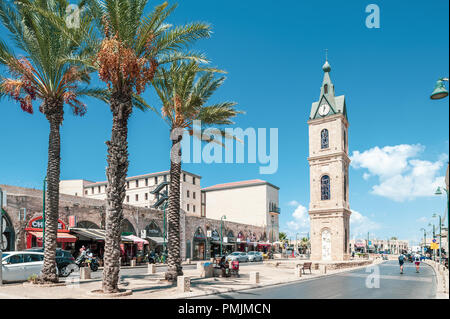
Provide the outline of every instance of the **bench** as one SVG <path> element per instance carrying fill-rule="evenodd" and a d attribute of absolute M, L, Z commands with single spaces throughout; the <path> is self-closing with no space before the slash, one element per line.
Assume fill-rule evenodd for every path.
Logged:
<path fill-rule="evenodd" d="M 311 271 L 312 266 L 312 262 L 305 262 L 302 267 L 302 270 L 305 275 L 305 269 L 309 269 L 310 270 L 310 274 L 312 273 L 312 269 Z"/>

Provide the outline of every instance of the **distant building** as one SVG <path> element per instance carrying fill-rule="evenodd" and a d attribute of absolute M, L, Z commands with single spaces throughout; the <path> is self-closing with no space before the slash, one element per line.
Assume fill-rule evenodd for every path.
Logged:
<path fill-rule="evenodd" d="M 410 250 L 409 247 L 409 242 L 406 240 L 391 240 L 369 239 L 369 241 L 366 239 L 351 239 L 350 242 L 350 252 L 359 252 L 364 253 L 368 252 L 373 253 L 379 253 L 398 254 L 402 252 L 406 252 Z"/>

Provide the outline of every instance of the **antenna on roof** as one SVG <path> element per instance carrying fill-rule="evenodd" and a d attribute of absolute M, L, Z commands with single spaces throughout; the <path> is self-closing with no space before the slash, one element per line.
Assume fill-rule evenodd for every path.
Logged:
<path fill-rule="evenodd" d="M 328 49 L 325 49 L 326 61 L 328 60 Z"/>

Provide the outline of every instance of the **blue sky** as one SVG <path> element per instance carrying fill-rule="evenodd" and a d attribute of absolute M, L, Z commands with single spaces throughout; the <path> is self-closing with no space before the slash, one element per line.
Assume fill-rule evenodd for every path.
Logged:
<path fill-rule="evenodd" d="M 445 173 L 449 146 L 449 99 L 433 101 L 428 98 L 437 79 L 449 75 L 448 1 L 293 1 L 183 0 L 168 21 L 177 25 L 193 21 L 211 22 L 214 33 L 211 39 L 198 42 L 193 48 L 205 52 L 214 65 L 228 71 L 227 80 L 210 102 L 232 100 L 238 102 L 238 108 L 247 112 L 236 119 L 236 127 L 278 128 L 279 168 L 274 175 L 259 175 L 259 164 L 186 164 L 183 168 L 203 176 L 202 187 L 219 183 L 258 178 L 266 180 L 280 187 L 279 199 L 281 208 L 280 228 L 295 238 L 295 233 L 307 231 L 307 209 L 309 201 L 308 133 L 307 123 L 311 105 L 319 96 L 325 47 L 329 50 L 329 61 L 332 67 L 331 76 L 337 95 L 346 94 L 349 125 L 349 148 L 354 163 L 350 171 L 350 206 L 353 211 L 351 237 L 367 236 L 367 231 L 379 238 L 391 236 L 412 240 L 420 239 L 420 228 L 428 225 L 434 212 L 444 214 L 445 198 L 433 195 L 434 187 Z M 40 188 L 45 174 L 47 159 L 48 123 L 38 111 L 31 115 L 22 112 L 17 104 L 4 99 L 0 102 L 1 126 L 0 183 Z M 88 114 L 81 119 L 66 112 L 62 132 L 62 179 L 84 178 L 90 180 L 105 180 L 106 154 L 105 141 L 110 137 L 111 115 L 107 105 L 88 99 Z M 167 169 L 170 143 L 166 124 L 154 114 L 134 111 L 129 126 L 130 176 Z M 365 24 L 366 16 L 365 7 L 374 2 L 380 7 L 380 29 L 368 29 Z M 153 89 L 149 88 L 144 95 L 149 103 L 160 108 Z M 0 27 L 1 38 L 7 40 L 5 30 Z M 160 1 L 150 1 L 151 7 Z"/>

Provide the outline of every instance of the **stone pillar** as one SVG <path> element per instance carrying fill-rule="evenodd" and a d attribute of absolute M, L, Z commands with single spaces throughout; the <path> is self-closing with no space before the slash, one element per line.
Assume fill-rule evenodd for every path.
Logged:
<path fill-rule="evenodd" d="M 156 265 L 154 264 L 148 264 L 148 274 L 155 274 L 156 272 Z"/>
<path fill-rule="evenodd" d="M 187 258 L 186 261 L 187 264 L 189 265 L 191 261 L 190 258 Z"/>
<path fill-rule="evenodd" d="M 91 279 L 91 271 L 89 267 L 83 267 L 81 268 L 80 269 L 80 279 L 82 280 Z"/>
<path fill-rule="evenodd" d="M 326 265 L 322 264 L 319 265 L 320 273 L 322 274 L 326 274 L 327 270 Z"/>
<path fill-rule="evenodd" d="M 258 284 L 260 282 L 259 273 L 254 271 L 255 272 L 250 272 L 250 283 L 254 284 Z"/>
<path fill-rule="evenodd" d="M 302 277 L 302 266 L 298 264 L 297 264 L 295 268 L 295 277 Z"/>
<path fill-rule="evenodd" d="M 178 276 L 177 279 L 177 292 L 182 292 L 180 293 L 186 292 L 190 292 L 190 277 L 186 276 Z"/>
<path fill-rule="evenodd" d="M 130 262 L 130 266 L 132 267 L 136 267 L 136 259 L 132 259 Z"/>

